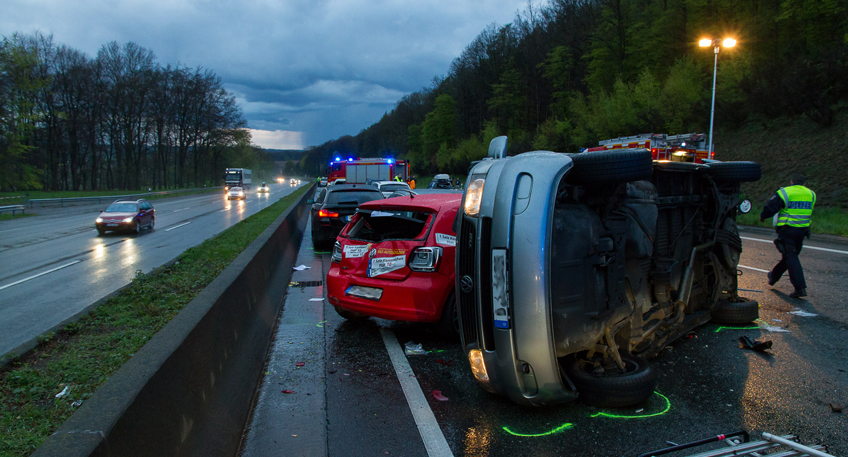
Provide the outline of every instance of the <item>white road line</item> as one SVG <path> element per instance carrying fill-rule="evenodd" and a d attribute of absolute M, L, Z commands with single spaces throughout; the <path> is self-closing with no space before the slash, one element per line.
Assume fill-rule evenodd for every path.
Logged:
<path fill-rule="evenodd" d="M 218 212 L 226 212 L 230 210 L 230 208 L 225 208 L 227 209 L 224 209 Z"/>
<path fill-rule="evenodd" d="M 741 265 L 737 265 L 739 268 L 743 268 L 757 271 L 767 273 L 771 270 L 765 270 L 757 268 Z"/>
<path fill-rule="evenodd" d="M 184 209 L 173 210 L 172 212 L 174 213 L 184 211 L 189 209 L 191 208 L 182 208 Z"/>
<path fill-rule="evenodd" d="M 77 260 L 72 262 L 55 268 L 32 276 L 18 281 L 4 286 L 0 287 L 0 290 L 22 283 L 53 272 L 67 267 L 75 264 L 81 262 L 81 260 Z"/>
<path fill-rule="evenodd" d="M 419 385 L 415 379 L 414 374 L 394 333 L 390 330 L 381 328 L 380 331 L 394 368 L 427 451 L 430 457 L 444 457 L 453 456 L 452 452 Z"/>
<path fill-rule="evenodd" d="M 848 251 L 830 249 L 813 246 L 811 246 L 804 244 L 802 249 L 808 249 L 817 250 L 835 253 L 844 254 L 848 254 Z M 773 243 L 773 240 L 767 240 L 740 236 L 740 238 L 748 240 L 762 242 Z"/>
<path fill-rule="evenodd" d="M 181 224 L 167 229 L 164 231 L 170 231 L 175 229 L 178 228 L 185 226 L 191 223 L 192 222 L 188 222 Z"/>

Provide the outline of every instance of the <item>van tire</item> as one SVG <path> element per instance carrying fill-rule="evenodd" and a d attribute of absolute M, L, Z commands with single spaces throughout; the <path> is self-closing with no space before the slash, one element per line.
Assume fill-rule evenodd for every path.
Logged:
<path fill-rule="evenodd" d="M 759 163 L 748 161 L 737 161 L 735 162 L 719 162 L 709 164 L 708 174 L 712 176 L 715 181 L 722 182 L 754 182 L 760 180 L 762 173 L 762 169 Z"/>
<path fill-rule="evenodd" d="M 757 301 L 740 297 L 740 301 L 736 302 L 730 301 L 720 301 L 716 304 L 711 313 L 712 321 L 716 323 L 734 325 L 747 324 L 758 319 L 759 315 L 758 311 L 759 305 Z"/>
<path fill-rule="evenodd" d="M 591 371 L 592 367 L 590 362 L 573 357 L 569 357 L 564 363 L 565 372 L 577 389 L 580 398 L 587 404 L 599 407 L 623 407 L 637 404 L 645 401 L 653 394 L 657 381 L 656 371 L 644 359 L 626 354 L 620 354 L 627 369 L 626 373 L 619 373 L 617 369 L 612 373 L 596 374 Z"/>
<path fill-rule="evenodd" d="M 567 182 L 579 185 L 604 185 L 651 179 L 653 172 L 653 164 L 651 152 L 643 148 L 636 148 L 607 151 L 587 152 L 570 155 L 575 167 L 569 172 L 566 178 Z"/>

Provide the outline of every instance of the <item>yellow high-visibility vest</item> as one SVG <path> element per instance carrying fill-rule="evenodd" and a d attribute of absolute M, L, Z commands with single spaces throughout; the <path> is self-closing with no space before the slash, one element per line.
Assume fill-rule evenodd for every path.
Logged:
<path fill-rule="evenodd" d="M 784 208 L 781 209 L 778 215 L 777 226 L 808 227 L 811 225 L 811 218 L 816 198 L 815 192 L 801 185 L 794 185 L 782 188 L 777 192 L 784 203 Z"/>

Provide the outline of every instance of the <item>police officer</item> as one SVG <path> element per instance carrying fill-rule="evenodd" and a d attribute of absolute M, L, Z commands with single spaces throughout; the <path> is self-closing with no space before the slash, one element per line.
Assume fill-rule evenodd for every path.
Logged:
<path fill-rule="evenodd" d="M 816 198 L 816 194 L 804 185 L 806 180 L 804 176 L 799 174 L 793 174 L 789 187 L 784 187 L 778 190 L 765 206 L 760 216 L 760 222 L 777 214 L 777 221 L 776 226 L 777 238 L 774 242 L 782 257 L 768 274 L 768 284 L 773 285 L 779 281 L 784 272 L 788 271 L 791 282 L 795 290 L 789 296 L 793 298 L 798 298 L 806 296 L 806 285 L 801 264 L 798 255 L 801 251 L 804 237 L 810 238 L 811 218 Z"/>

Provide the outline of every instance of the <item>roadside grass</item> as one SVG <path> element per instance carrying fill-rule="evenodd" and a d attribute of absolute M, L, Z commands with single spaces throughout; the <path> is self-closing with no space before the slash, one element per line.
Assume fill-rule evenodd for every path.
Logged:
<path fill-rule="evenodd" d="M 304 187 L 216 236 L 182 253 L 173 265 L 145 274 L 138 272 L 130 285 L 89 314 L 54 334 L 44 335 L 38 348 L 0 369 L 0 425 L 2 429 L 0 456 L 25 456 L 30 454 L 115 372 L 213 280 L 259 235 L 306 191 Z"/>
<path fill-rule="evenodd" d="M 13 219 L 36 216 L 36 214 L 29 214 L 0 214 L 0 221 Z"/>
<path fill-rule="evenodd" d="M 118 197 L 126 195 L 140 195 L 149 193 L 145 190 L 105 190 L 101 191 L 36 191 L 14 192 L 0 192 L 0 196 L 2 204 L 22 204 L 29 200 L 40 199 L 63 198 L 96 197 L 108 197 L 113 196 Z M 154 191 L 142 198 L 151 200 L 195 194 L 215 192 L 223 192 L 222 188 L 200 188 L 189 191 L 170 194 L 156 195 L 155 192 L 163 192 L 176 190 L 180 189 L 170 189 Z"/>
<path fill-rule="evenodd" d="M 820 208 L 816 207 L 813 213 L 813 222 L 811 226 L 812 233 L 825 234 L 843 236 L 848 236 L 848 210 L 839 208 Z M 759 222 L 759 215 L 762 209 L 754 207 L 748 214 L 739 214 L 736 221 L 741 225 L 754 226 L 768 228 L 772 228 L 772 220 L 769 219 L 764 222 Z"/>

